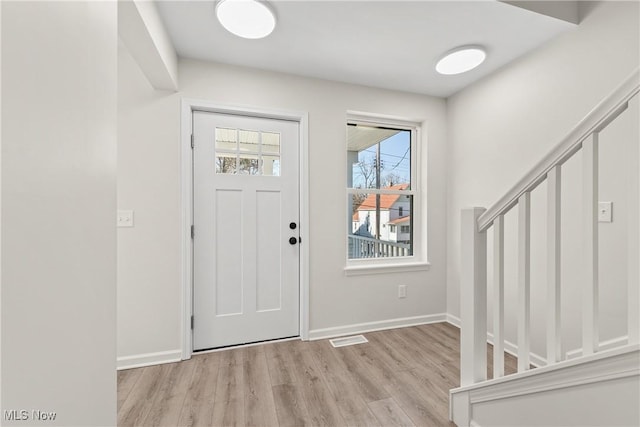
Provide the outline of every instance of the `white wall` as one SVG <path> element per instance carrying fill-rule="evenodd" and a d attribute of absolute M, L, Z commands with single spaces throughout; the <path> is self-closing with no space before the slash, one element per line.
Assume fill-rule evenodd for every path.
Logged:
<path fill-rule="evenodd" d="M 1 125 L 2 121 L 2 96 L 1 92 L 2 86 L 2 48 L 1 50 L 2 42 L 2 7 L 0 4 L 0 375 L 2 371 L 2 317 L 3 319 L 2 312 L 2 247 L 1 243 L 2 237 L 2 229 L 1 225 L 2 217 L 2 199 L 1 195 L 2 181 L 2 129 Z M 2 384 L 0 378 L 0 410 L 2 406 Z M 0 426 L 2 426 L 2 422 L 0 418 Z"/>
<path fill-rule="evenodd" d="M 118 301 L 117 305 L 118 341 L 118 358 L 160 352 L 171 352 L 158 356 L 161 360 L 180 357 L 180 303 L 181 299 L 180 280 L 180 175 L 179 95 L 153 89 L 124 46 L 120 44 L 118 59 L 118 209 L 134 209 L 134 228 L 118 228 Z M 121 366 L 130 362 L 119 362 Z"/>
<path fill-rule="evenodd" d="M 207 100 L 222 104 L 245 105 L 260 108 L 309 112 L 310 174 L 310 232 L 303 241 L 310 245 L 310 328 L 314 330 L 445 312 L 445 267 L 446 225 L 445 204 L 445 101 L 436 98 L 325 81 L 238 67 L 185 60 L 179 62 L 179 94 L 171 94 L 152 91 L 126 51 L 120 53 L 120 68 L 118 205 L 136 210 L 136 227 L 119 230 L 118 314 L 119 318 L 118 354 L 120 358 L 156 352 L 172 352 L 180 346 L 179 324 L 180 266 L 180 191 L 180 100 L 182 96 Z M 428 197 L 429 271 L 347 277 L 344 272 L 347 229 L 346 210 L 346 110 L 354 110 L 424 120 L 422 146 L 429 161 L 423 171 L 428 174 L 425 193 Z M 397 299 L 398 284 L 408 284 L 407 299 Z"/>
<path fill-rule="evenodd" d="M 448 184 L 447 311 L 459 317 L 459 297 L 460 209 L 471 206 L 491 206 L 558 142 L 603 98 L 622 82 L 639 64 L 639 4 L 635 2 L 581 3 L 582 22 L 577 28 L 448 99 Z M 602 135 L 602 177 L 600 181 L 601 200 L 614 201 L 614 223 L 600 225 L 602 266 L 602 311 L 601 338 L 605 340 L 626 334 L 626 214 L 626 196 L 623 173 L 627 166 L 625 144 L 637 143 L 637 105 Z M 563 276 L 563 335 L 566 351 L 579 346 L 581 294 L 579 287 L 581 265 L 579 237 L 580 217 L 580 154 L 565 166 L 563 208 L 563 261 L 567 263 Z M 532 237 L 532 351 L 545 355 L 543 321 L 546 268 L 543 250 L 545 223 L 544 216 L 546 189 L 544 184 L 532 193 L 533 214 Z M 507 268 L 505 273 L 507 314 L 506 338 L 515 343 L 515 237 L 517 210 L 506 216 L 506 230 L 513 238 L 506 241 Z"/>
<path fill-rule="evenodd" d="M 3 2 L 2 9 L 2 319 L 2 411 L 13 410 L 40 410 L 57 412 L 56 421 L 4 421 L 8 425 L 112 426 L 116 424 L 115 319 L 116 244 L 115 223 L 116 193 L 116 151 L 117 29 L 116 4 L 112 2 Z"/>

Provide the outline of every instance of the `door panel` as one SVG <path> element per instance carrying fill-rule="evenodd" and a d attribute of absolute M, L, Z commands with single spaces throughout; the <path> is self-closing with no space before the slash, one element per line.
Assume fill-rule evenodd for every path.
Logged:
<path fill-rule="evenodd" d="M 296 122 L 201 112 L 193 112 L 194 146 L 193 158 L 194 224 L 194 341 L 194 350 L 204 349 L 299 335 L 299 244 L 289 244 L 289 237 L 298 238 L 299 227 L 291 231 L 289 224 L 299 222 L 298 169 L 298 126 Z"/>
<path fill-rule="evenodd" d="M 281 196 L 279 192 L 265 191 L 256 192 L 257 200 L 257 209 L 258 215 L 256 219 L 257 239 L 257 270 L 256 274 L 257 290 L 257 311 L 278 310 L 282 308 L 282 279 L 280 258 L 282 241 L 286 238 L 279 227 L 270 227 L 269 224 L 281 224 Z"/>
<path fill-rule="evenodd" d="M 215 257 L 213 265 L 215 269 L 215 286 L 216 315 L 242 314 L 242 286 L 238 286 L 237 280 L 242 280 L 243 262 L 243 248 L 242 241 L 238 239 L 238 231 L 242 229 L 242 218 L 244 214 L 242 207 L 242 192 L 237 190 L 216 190 L 215 206 L 216 212 L 215 218 L 216 222 L 215 227 L 216 232 L 215 245 Z"/>

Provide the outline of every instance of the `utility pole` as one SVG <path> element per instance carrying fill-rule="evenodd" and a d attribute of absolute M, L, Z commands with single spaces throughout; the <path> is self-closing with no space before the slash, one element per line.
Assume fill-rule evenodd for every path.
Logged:
<path fill-rule="evenodd" d="M 380 190 L 381 186 L 381 158 L 380 143 L 378 142 L 376 146 L 376 160 L 375 164 L 376 174 L 376 189 Z M 376 239 L 380 239 L 381 236 L 380 229 L 380 194 L 376 194 Z"/>

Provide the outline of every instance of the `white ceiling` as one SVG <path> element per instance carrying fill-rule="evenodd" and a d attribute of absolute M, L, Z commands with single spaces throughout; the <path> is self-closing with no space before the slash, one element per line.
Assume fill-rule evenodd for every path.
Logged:
<path fill-rule="evenodd" d="M 305 76 L 444 97 L 449 96 L 563 32 L 576 26 L 571 23 L 496 1 L 270 1 L 277 18 L 277 27 L 271 35 L 262 40 L 247 40 L 234 36 L 223 29 L 214 14 L 215 1 L 158 1 L 158 8 L 177 52 L 180 57 L 232 64 Z M 451 76 L 438 75 L 434 68 L 436 61 L 446 52 L 459 45 L 478 44 L 487 47 L 489 57 L 480 67 L 467 73 Z"/>

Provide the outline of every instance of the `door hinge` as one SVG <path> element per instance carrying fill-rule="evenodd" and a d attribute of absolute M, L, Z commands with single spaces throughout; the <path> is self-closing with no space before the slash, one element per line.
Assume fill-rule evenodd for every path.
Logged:
<path fill-rule="evenodd" d="M 194 317 L 192 314 L 190 320 L 191 330 L 195 329 L 194 328 Z"/>
<path fill-rule="evenodd" d="M 194 231 L 194 225 L 192 225 L 191 228 L 190 233 L 191 231 L 191 238 L 193 239 L 195 234 Z"/>
<path fill-rule="evenodd" d="M 191 148 L 194 149 L 194 136 L 195 135 L 191 134 Z"/>

